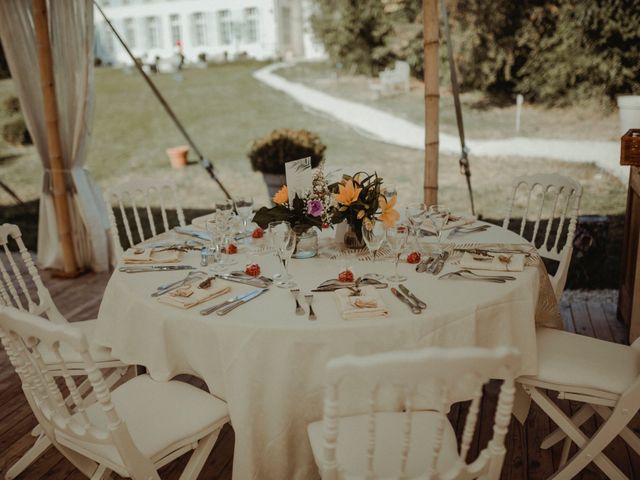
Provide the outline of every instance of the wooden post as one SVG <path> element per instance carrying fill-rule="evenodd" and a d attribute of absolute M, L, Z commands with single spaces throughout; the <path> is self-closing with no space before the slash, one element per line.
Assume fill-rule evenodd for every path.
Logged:
<path fill-rule="evenodd" d="M 437 204 L 438 194 L 438 166 L 439 144 L 439 75 L 438 71 L 439 63 L 438 53 L 439 47 L 439 16 L 437 0 L 423 0 L 424 55 L 425 112 L 425 161 L 423 191 L 424 197 L 424 202 L 427 206 Z"/>
<path fill-rule="evenodd" d="M 58 116 L 51 47 L 50 43 L 47 8 L 46 0 L 33 0 L 32 5 L 37 47 L 47 133 L 48 151 L 53 189 L 52 193 L 55 207 L 58 236 L 63 252 L 63 273 L 70 276 L 77 274 L 78 270 L 71 227 L 70 215 L 64 171 L 64 167 L 58 123 Z"/>

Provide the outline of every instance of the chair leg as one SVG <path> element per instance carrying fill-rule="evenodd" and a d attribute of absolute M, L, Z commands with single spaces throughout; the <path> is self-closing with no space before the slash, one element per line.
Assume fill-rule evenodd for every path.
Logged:
<path fill-rule="evenodd" d="M 615 433 L 601 448 L 597 449 L 605 438 L 601 434 L 601 430 L 590 440 L 564 413 L 549 397 L 534 387 L 529 388 L 533 401 L 537 403 L 556 425 L 560 427 L 577 446 L 581 449 L 564 468 L 559 469 L 551 478 L 555 480 L 570 480 L 588 464 L 593 462 L 612 480 L 629 480 L 610 459 L 602 453 L 602 449 L 614 438 Z M 592 442 L 599 436 L 597 443 Z"/>
<path fill-rule="evenodd" d="M 37 439 L 33 446 L 14 464 L 8 469 L 5 475 L 5 480 L 11 480 L 15 478 L 19 475 L 36 460 L 51 446 L 51 443 L 47 437 L 42 433 Z"/>
<path fill-rule="evenodd" d="M 213 448 L 222 429 L 218 429 L 200 440 L 198 446 L 194 451 L 189 461 L 179 479 L 180 480 L 196 480 Z"/>
<path fill-rule="evenodd" d="M 585 404 L 571 417 L 572 423 L 578 427 L 584 424 L 595 413 L 591 405 Z M 546 449 L 550 448 L 567 437 L 566 433 L 562 429 L 558 428 L 543 439 L 539 448 L 547 450 Z"/>
<path fill-rule="evenodd" d="M 565 436 L 565 440 L 564 440 L 559 464 L 558 469 L 560 469 L 565 466 L 567 462 L 569 457 L 570 450 L 572 443 L 570 438 Z"/>
<path fill-rule="evenodd" d="M 90 480 L 110 480 L 111 478 L 111 470 L 110 470 L 103 465 L 100 465 L 97 469 L 93 475 Z"/>
<path fill-rule="evenodd" d="M 620 435 L 623 439 L 636 453 L 636 454 L 640 455 L 640 438 L 632 431 L 626 426 L 620 433 Z M 603 406 L 594 406 L 593 407 L 600 416 L 606 421 L 611 416 L 612 412 L 610 408 Z"/>

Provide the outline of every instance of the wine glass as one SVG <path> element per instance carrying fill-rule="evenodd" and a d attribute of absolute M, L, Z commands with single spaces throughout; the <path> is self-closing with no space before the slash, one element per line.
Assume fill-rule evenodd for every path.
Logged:
<path fill-rule="evenodd" d="M 361 230 L 363 239 L 369 251 L 372 255 L 372 262 L 375 268 L 376 255 L 386 237 L 386 232 L 384 224 L 382 222 L 374 220 L 371 224 L 364 223 L 363 221 Z M 383 275 L 376 273 L 370 273 L 365 276 L 379 280 L 383 279 Z"/>
<path fill-rule="evenodd" d="M 443 228 L 445 227 L 449 219 L 450 212 L 447 208 L 441 205 L 431 205 L 428 210 L 428 216 L 431 221 L 436 232 L 437 240 L 437 250 L 440 254 L 442 251 L 441 236 Z"/>
<path fill-rule="evenodd" d="M 215 206 L 216 212 L 218 212 L 227 216 L 229 216 L 233 213 L 234 209 L 234 205 L 233 201 L 229 199 L 224 199 L 226 200 L 222 200 L 216 201 Z"/>
<path fill-rule="evenodd" d="M 387 277 L 388 280 L 394 282 L 400 282 L 405 281 L 408 277 L 398 274 L 398 266 L 400 258 L 407 244 L 409 232 L 409 228 L 405 225 L 399 224 L 389 228 L 386 233 L 387 240 L 394 256 L 394 274 Z"/>
<path fill-rule="evenodd" d="M 220 272 L 222 268 L 221 261 L 221 250 L 222 234 L 220 221 L 216 218 L 212 218 L 207 220 L 205 224 L 206 228 L 210 235 L 209 260 L 213 262 L 210 269 L 215 273 Z"/>
<path fill-rule="evenodd" d="M 252 197 L 247 196 L 236 197 L 235 204 L 236 210 L 243 222 L 243 233 L 247 231 L 250 218 L 253 212 L 253 206 L 254 202 Z"/>
<path fill-rule="evenodd" d="M 384 197 L 385 197 L 387 201 L 389 201 L 395 196 L 397 196 L 397 189 L 396 185 L 392 184 L 383 184 L 382 192 L 381 192 Z"/>
<path fill-rule="evenodd" d="M 423 203 L 410 203 L 406 208 L 406 216 L 408 221 L 411 228 L 409 233 L 413 236 L 413 241 L 416 248 L 418 247 L 417 242 L 417 237 L 419 229 L 424 220 L 426 211 L 426 205 Z"/>
<path fill-rule="evenodd" d="M 283 268 L 282 273 L 273 277 L 279 279 L 275 285 L 281 288 L 292 288 L 296 286 L 288 270 L 288 263 L 295 249 L 296 245 L 297 237 L 288 221 L 278 221 L 269 223 L 269 233 L 272 244 L 276 251 L 277 256 Z"/>

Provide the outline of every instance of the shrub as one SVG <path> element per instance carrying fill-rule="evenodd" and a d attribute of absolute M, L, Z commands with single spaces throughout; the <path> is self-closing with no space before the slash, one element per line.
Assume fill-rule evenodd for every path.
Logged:
<path fill-rule="evenodd" d="M 326 148 L 317 135 L 306 130 L 278 129 L 253 143 L 248 154 L 253 170 L 267 173 L 284 175 L 285 171 L 284 164 L 288 161 L 304 158 L 310 156 L 312 160 L 312 166 L 316 167 L 324 158 Z"/>
<path fill-rule="evenodd" d="M 4 108 L 6 112 L 10 115 L 17 114 L 15 113 L 20 113 L 21 109 L 21 107 L 18 98 L 15 96 L 8 96 L 4 101 Z"/>
<path fill-rule="evenodd" d="M 32 140 L 23 118 L 18 118 L 4 125 L 2 133 L 5 141 L 12 145 L 32 145 Z"/>

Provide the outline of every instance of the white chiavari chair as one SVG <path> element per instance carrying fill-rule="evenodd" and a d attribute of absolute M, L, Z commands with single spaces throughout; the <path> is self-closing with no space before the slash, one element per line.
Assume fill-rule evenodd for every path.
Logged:
<path fill-rule="evenodd" d="M 504 442 L 508 429 L 514 398 L 514 376 L 519 364 L 519 354 L 512 349 L 502 348 L 494 350 L 474 348 L 445 349 L 429 348 L 421 350 L 384 353 L 361 357 L 347 356 L 330 360 L 327 365 L 323 420 L 308 425 L 308 433 L 313 453 L 323 480 L 350 479 L 419 479 L 434 478 L 463 479 L 480 478 L 490 480 L 499 478 L 506 451 Z M 497 377 L 505 378 L 500 389 L 493 429 L 493 437 L 473 461 L 466 463 L 478 420 L 484 385 L 489 379 Z M 368 389 L 368 413 L 353 415 L 341 413 L 340 391 L 355 380 L 362 391 Z M 454 430 L 447 417 L 451 404 L 463 397 L 472 399 L 467 416 L 459 450 Z M 379 391 L 390 386 L 400 392 L 404 399 L 401 411 L 381 411 L 377 406 Z M 420 409 L 416 400 L 424 395 L 422 388 L 426 388 L 437 406 L 430 410 Z"/>
<path fill-rule="evenodd" d="M 117 258 L 121 256 L 125 248 L 124 240 L 126 239 L 127 247 L 131 247 L 149 238 L 170 230 L 167 208 L 171 206 L 175 207 L 177 214 L 177 219 L 180 226 L 186 226 L 184 213 L 180 203 L 177 188 L 173 182 L 160 180 L 136 180 L 119 185 L 106 191 L 104 195 L 111 227 L 112 240 Z M 159 205 L 162 225 L 157 225 L 152 210 L 152 205 Z M 132 209 L 134 221 L 132 226 L 126 213 L 127 208 Z M 116 216 L 117 210 L 125 232 L 119 231 Z M 145 235 L 145 223 L 148 229 Z"/>
<path fill-rule="evenodd" d="M 26 248 L 22 239 L 20 229 L 15 225 L 3 223 L 0 227 L 0 244 L 4 253 L 0 253 L 0 305 L 13 306 L 18 309 L 43 317 L 56 324 L 67 324 L 68 322 L 56 307 L 48 290 L 42 281 L 30 253 Z M 118 381 L 127 371 L 128 365 L 113 357 L 110 350 L 99 346 L 91 342 L 91 350 L 99 368 L 111 370 L 106 382 L 111 385 Z M 7 471 L 6 478 L 13 479 L 34 462 L 51 444 L 38 427 L 33 433 L 37 438 L 32 448 Z M 54 354 L 44 346 L 42 350 L 43 360 L 51 375 L 60 377 L 63 373 L 60 363 Z M 81 367 L 81 358 L 74 352 L 66 349 L 62 352 L 73 375 L 84 375 L 84 371 Z M 96 320 L 92 319 L 73 323 L 91 339 Z M 86 379 L 79 387 L 80 393 L 84 393 L 89 389 L 90 383 Z M 67 398 L 68 405 L 72 398 Z"/>
<path fill-rule="evenodd" d="M 518 231 L 520 235 L 526 236 L 525 228 L 529 222 L 533 221 L 533 229 L 531 234 L 526 237 L 536 248 L 541 257 L 558 262 L 557 272 L 550 279 L 557 298 L 560 298 L 565 286 L 573 249 L 573 244 L 582 194 L 582 186 L 577 182 L 569 178 L 553 174 L 539 174 L 518 177 L 514 180 L 507 213 L 503 223 L 503 228 L 508 228 L 515 210 L 522 208 L 522 218 Z M 544 216 L 547 222 L 542 241 L 538 238 L 541 221 Z M 561 245 L 561 240 L 565 239 Z"/>
<path fill-rule="evenodd" d="M 622 480 L 627 478 L 622 472 L 602 451 L 618 435 L 640 456 L 640 438 L 627 426 L 640 408 L 640 338 L 631 346 L 623 345 L 549 328 L 537 328 L 538 374 L 534 376 L 524 376 L 516 380 L 559 428 L 544 439 L 541 444 L 541 449 L 547 449 L 564 440 L 558 471 L 551 477 L 556 480 L 568 480 L 574 477 L 591 462 L 595 463 L 609 479 Z M 557 397 L 581 403 L 581 408 L 570 418 L 550 399 L 545 390 L 557 392 Z M 588 438 L 579 427 L 597 413 L 604 421 L 592 438 Z M 573 442 L 578 446 L 578 451 L 569 459 L 570 449 Z"/>
<path fill-rule="evenodd" d="M 95 480 L 108 479 L 113 471 L 122 477 L 138 480 L 159 480 L 157 469 L 188 452 L 194 450 L 180 478 L 184 480 L 196 480 L 213 447 L 222 427 L 229 421 L 226 403 L 188 384 L 178 381 L 158 382 L 145 375 L 135 377 L 111 391 L 93 357 L 86 337 L 81 330 L 65 324 L 54 324 L 34 315 L 6 306 L 0 308 L 0 335 L 12 363 L 21 380 L 26 397 L 45 434 L 55 446 L 85 474 Z M 87 403 L 78 390 L 73 376 L 66 365 L 62 348 L 74 351 L 79 356 L 97 401 L 91 404 Z M 42 349 L 44 345 L 55 355 L 62 367 L 64 383 L 73 402 L 73 410 L 68 407 L 57 383 L 44 364 Z"/>

